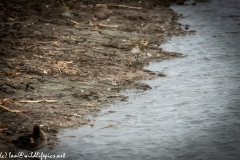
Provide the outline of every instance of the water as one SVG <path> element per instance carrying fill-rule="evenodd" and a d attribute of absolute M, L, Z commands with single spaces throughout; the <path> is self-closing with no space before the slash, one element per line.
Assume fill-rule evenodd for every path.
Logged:
<path fill-rule="evenodd" d="M 128 102 L 119 102 L 102 111 L 100 116 L 95 118 L 94 126 L 84 126 L 75 130 L 66 130 L 59 134 L 60 142 L 51 153 L 66 153 L 67 159 L 94 160 L 123 159 L 132 159 L 136 160 L 147 159 L 174 160 L 240 160 L 240 68 L 240 1 L 236 0 L 214 0 L 208 3 L 199 3 L 195 6 L 172 6 L 175 11 L 183 14 L 185 18 L 180 21 L 183 24 L 190 24 L 190 28 L 197 31 L 195 35 L 175 37 L 161 47 L 165 50 L 180 52 L 187 56 L 186 58 L 176 59 L 159 63 L 152 63 L 145 68 L 156 71 L 162 71 L 168 76 L 146 82 L 154 89 L 144 92 L 134 91 L 128 91 L 124 93 L 129 96 Z M 106 114 L 109 111 L 115 111 L 114 113 Z M 70 137 L 73 135 L 77 137 Z"/>

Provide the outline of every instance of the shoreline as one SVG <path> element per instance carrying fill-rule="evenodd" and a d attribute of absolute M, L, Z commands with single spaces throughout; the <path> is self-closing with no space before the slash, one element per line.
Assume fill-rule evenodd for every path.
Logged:
<path fill-rule="evenodd" d="M 0 102 L 1 106 L 0 113 L 0 130 L 1 140 L 0 149 L 4 151 L 8 151 L 13 149 L 13 145 L 8 142 L 21 135 L 30 133 L 34 124 L 42 125 L 42 129 L 49 135 L 49 148 L 53 147 L 56 142 L 56 136 L 59 129 L 84 125 L 90 125 L 87 115 L 94 114 L 99 111 L 101 107 L 109 104 L 117 100 L 128 100 L 124 95 L 119 94 L 119 91 L 134 88 L 144 90 L 150 89 L 148 85 L 137 82 L 140 80 L 161 77 L 165 73 L 156 73 L 148 70 L 144 70 L 143 67 L 153 60 L 161 61 L 165 59 L 170 59 L 183 56 L 179 53 L 163 51 L 159 46 L 169 37 L 186 34 L 181 28 L 181 24 L 177 22 L 179 15 L 169 8 L 164 6 L 170 6 L 170 0 L 162 4 L 153 0 L 144 4 L 134 1 L 129 4 L 124 4 L 105 5 L 110 2 L 94 4 L 90 1 L 86 4 L 84 3 L 68 1 L 64 4 L 60 4 L 55 1 L 32 2 L 27 0 L 16 2 L 12 1 L 0 2 L 0 5 L 3 9 L 3 17 L 0 21 L 3 28 L 0 32 L 1 39 L 0 84 L 1 88 L 0 93 Z M 139 63 L 135 62 L 134 56 L 127 51 L 127 46 L 133 42 L 142 38 L 147 38 L 150 45 L 144 52 L 140 54 Z"/>

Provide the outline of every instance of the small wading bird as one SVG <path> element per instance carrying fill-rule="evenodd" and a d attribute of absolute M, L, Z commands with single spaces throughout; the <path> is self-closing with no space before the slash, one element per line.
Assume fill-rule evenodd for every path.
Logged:
<path fill-rule="evenodd" d="M 133 43 L 130 45 L 129 49 L 132 54 L 134 54 L 135 57 L 137 62 L 138 62 L 138 57 L 140 53 L 144 51 L 144 49 L 148 44 L 148 40 L 144 38 L 141 40 L 141 41 Z"/>
<path fill-rule="evenodd" d="M 17 147 L 21 149 L 22 149 L 30 151 L 35 151 L 40 149 L 47 145 L 47 137 L 45 133 L 41 130 L 39 125 L 35 124 L 33 128 L 33 133 L 30 135 L 17 137 L 19 138 L 16 140 L 12 140 L 11 143 L 12 143 Z"/>

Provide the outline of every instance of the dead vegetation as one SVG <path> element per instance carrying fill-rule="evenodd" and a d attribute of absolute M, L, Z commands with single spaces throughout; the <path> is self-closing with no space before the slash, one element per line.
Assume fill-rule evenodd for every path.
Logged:
<path fill-rule="evenodd" d="M 45 0 L 41 1 L 21 0 L 17 1 L 13 0 L 6 1 L 0 0 L 1 15 L 0 22 L 1 25 L 0 30 L 0 94 L 1 101 L 0 106 L 0 133 L 5 136 L 1 137 L 2 144 L 8 145 L 9 139 L 18 136 L 19 133 L 27 131 L 22 128 L 30 130 L 35 122 L 44 126 L 45 131 L 52 135 L 56 135 L 58 128 L 87 124 L 90 122 L 85 116 L 99 111 L 102 105 L 117 99 L 127 99 L 124 95 L 119 94 L 119 91 L 128 88 L 135 88 L 144 90 L 151 88 L 145 84 L 139 83 L 139 80 L 165 75 L 162 73 L 156 73 L 142 69 L 149 61 L 156 60 L 160 61 L 182 56 L 178 53 L 172 53 L 164 51 L 159 47 L 166 37 L 185 33 L 176 21 L 179 16 L 166 6 L 170 5 L 170 1 L 162 2 L 154 1 L 148 1 L 141 3 L 138 1 L 112 3 L 114 1 L 77 1 L 71 0 L 65 1 Z M 133 42 L 144 37 L 148 39 L 150 45 L 145 53 L 140 54 L 139 61 L 141 63 L 136 63 L 134 56 L 130 54 L 127 48 Z"/>

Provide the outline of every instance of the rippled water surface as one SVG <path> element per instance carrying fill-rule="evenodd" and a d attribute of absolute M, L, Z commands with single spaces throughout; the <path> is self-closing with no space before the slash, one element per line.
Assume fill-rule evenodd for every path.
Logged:
<path fill-rule="evenodd" d="M 58 135 L 61 141 L 51 153 L 66 153 L 67 159 L 82 159 L 97 160 L 120 159 L 133 159 L 188 160 L 240 160 L 240 63 L 240 0 L 214 0 L 207 3 L 199 3 L 195 6 L 172 6 L 175 11 L 184 15 L 184 17 L 180 22 L 183 24 L 189 24 L 191 28 L 197 31 L 195 35 L 175 37 L 170 40 L 162 46 L 166 50 L 180 52 L 187 56 L 186 58 L 176 59 L 159 63 L 152 63 L 145 68 L 156 71 L 162 71 L 168 76 L 146 82 L 154 89 L 145 92 L 133 91 L 128 91 L 124 93 L 129 96 L 128 102 L 120 102 L 109 107 L 103 110 L 99 116 L 95 118 L 94 127 L 84 126 L 75 130 L 66 130 Z M 109 114 L 104 114 L 111 110 L 116 112 Z M 73 135 L 77 137 L 67 137 Z"/>

